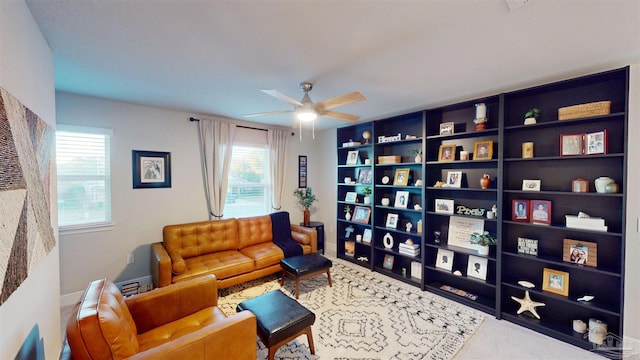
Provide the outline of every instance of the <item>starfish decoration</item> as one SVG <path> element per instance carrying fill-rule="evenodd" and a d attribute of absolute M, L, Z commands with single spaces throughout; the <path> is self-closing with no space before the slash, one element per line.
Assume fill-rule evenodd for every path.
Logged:
<path fill-rule="evenodd" d="M 546 306 L 546 304 L 538 302 L 532 301 L 529 294 L 528 289 L 525 292 L 524 298 L 521 299 L 514 296 L 511 296 L 512 299 L 520 304 L 520 308 L 518 309 L 517 314 L 520 314 L 526 311 L 528 311 L 532 314 L 538 319 L 540 319 L 540 317 L 537 313 L 535 308 L 539 306 Z"/>

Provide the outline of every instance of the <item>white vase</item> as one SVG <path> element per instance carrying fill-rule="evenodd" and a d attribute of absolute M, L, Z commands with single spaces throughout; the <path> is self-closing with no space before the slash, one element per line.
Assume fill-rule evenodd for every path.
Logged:
<path fill-rule="evenodd" d="M 488 256 L 489 254 L 489 246 L 485 246 L 477 245 L 477 250 L 479 255 Z"/>
<path fill-rule="evenodd" d="M 351 218 L 351 213 L 347 212 L 345 214 L 345 218 L 348 222 Z"/>
<path fill-rule="evenodd" d="M 414 159 L 416 163 L 421 163 L 422 161 L 422 155 L 416 155 Z"/>
<path fill-rule="evenodd" d="M 615 183 L 613 179 L 609 177 L 600 177 L 594 180 L 596 191 L 599 193 L 605 193 L 606 191 L 606 185 L 611 183 Z"/>
<path fill-rule="evenodd" d="M 369 196 L 365 196 L 364 199 L 364 204 L 370 204 L 371 200 Z"/>

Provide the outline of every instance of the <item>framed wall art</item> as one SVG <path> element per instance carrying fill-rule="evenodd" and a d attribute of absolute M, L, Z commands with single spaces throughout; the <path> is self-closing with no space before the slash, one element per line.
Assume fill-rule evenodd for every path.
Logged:
<path fill-rule="evenodd" d="M 298 188 L 306 188 L 307 186 L 307 156 L 301 155 L 299 155 L 298 172 L 298 178 L 299 176 L 298 183 Z"/>
<path fill-rule="evenodd" d="M 133 188 L 171 188 L 171 156 L 169 152 L 146 151 L 132 150 L 132 172 Z"/>
<path fill-rule="evenodd" d="M 567 272 L 559 271 L 547 268 L 544 268 L 543 273 L 543 281 L 542 290 L 548 292 L 553 293 L 564 296 L 569 296 L 569 273 Z"/>
<path fill-rule="evenodd" d="M 588 266 L 597 267 L 597 243 L 574 240 L 565 238 L 563 241 L 563 261 Z"/>
<path fill-rule="evenodd" d="M 475 142 L 474 149 L 473 160 L 487 160 L 492 159 L 493 155 L 493 143 L 492 139 L 487 141 L 483 141 Z"/>

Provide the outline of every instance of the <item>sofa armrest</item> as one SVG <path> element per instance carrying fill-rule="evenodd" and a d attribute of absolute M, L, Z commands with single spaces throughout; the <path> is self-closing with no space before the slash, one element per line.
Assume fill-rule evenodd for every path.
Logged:
<path fill-rule="evenodd" d="M 220 359 L 255 360 L 257 356 L 256 336 L 257 328 L 255 315 L 248 311 L 242 311 L 208 325 L 197 331 L 190 333 L 158 346 L 137 354 L 127 359 L 152 359 L 156 360 L 191 359 Z"/>
<path fill-rule="evenodd" d="M 149 330 L 187 316 L 207 308 L 217 306 L 217 283 L 215 275 L 201 276 L 127 298 L 125 302 L 137 327 L 138 333 L 143 333 Z"/>
<path fill-rule="evenodd" d="M 291 233 L 293 240 L 301 244 L 310 245 L 312 253 L 317 253 L 317 231 L 313 228 L 304 227 L 296 224 L 291 224 Z"/>
<path fill-rule="evenodd" d="M 151 259 L 152 281 L 155 289 L 172 284 L 172 268 L 171 259 L 163 244 L 161 242 L 151 243 Z"/>

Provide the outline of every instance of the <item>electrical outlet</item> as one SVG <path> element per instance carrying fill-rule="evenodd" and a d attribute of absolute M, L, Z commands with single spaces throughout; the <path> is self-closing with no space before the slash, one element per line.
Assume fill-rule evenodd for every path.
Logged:
<path fill-rule="evenodd" d="M 133 264 L 135 260 L 134 258 L 134 254 L 132 253 L 128 253 L 126 257 L 126 261 L 127 265 L 132 264 Z"/>

